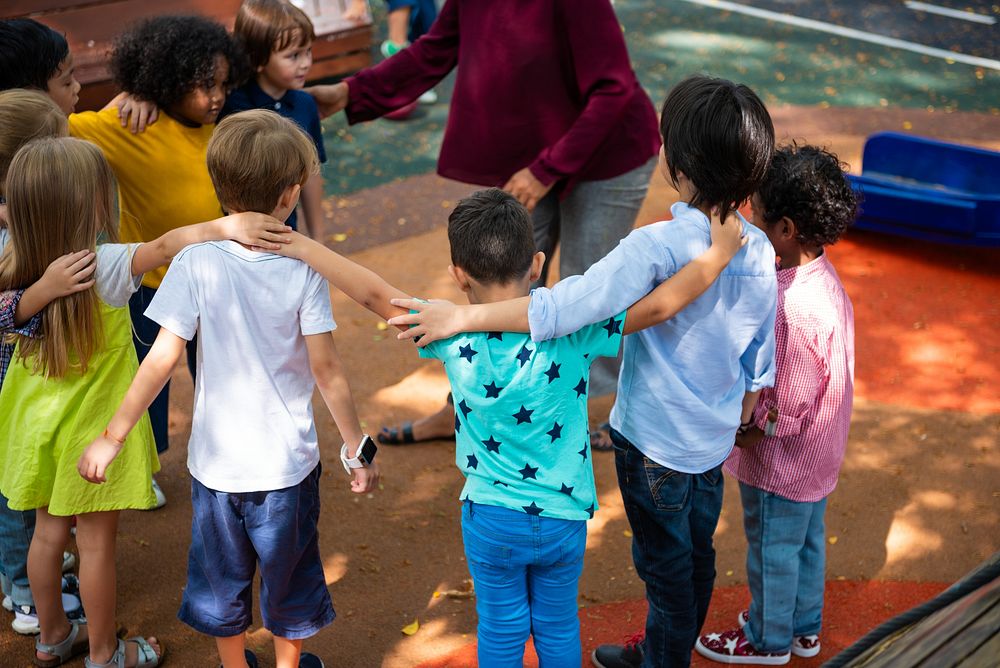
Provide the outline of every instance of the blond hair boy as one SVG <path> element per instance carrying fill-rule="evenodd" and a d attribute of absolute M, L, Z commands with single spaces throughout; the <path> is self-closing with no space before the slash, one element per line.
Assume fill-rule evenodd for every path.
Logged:
<path fill-rule="evenodd" d="M 273 633 L 278 668 L 323 665 L 317 656 L 301 653 L 302 641 L 333 621 L 335 615 L 326 586 L 318 545 L 320 455 L 311 406 L 312 389 L 317 385 L 345 441 L 341 457 L 353 475 L 352 490 L 360 494 L 374 489 L 378 476 L 371 439 L 361 431 L 346 377 L 329 332 L 335 328 L 326 281 L 301 261 L 256 251 L 235 241 L 192 245 L 177 255 L 145 315 L 161 325 L 160 333 L 107 432 L 125 434 L 168 377 L 190 339 L 198 334 L 197 381 L 188 459 L 192 480 L 193 522 L 187 581 L 179 618 L 194 629 L 214 637 L 225 668 L 256 666 L 256 657 L 244 648 L 244 633 L 252 621 L 251 583 L 259 563 L 262 576 L 261 611 L 264 626 Z M 251 110 L 220 122 L 208 147 L 208 166 L 220 203 L 228 212 L 257 211 L 284 220 L 295 206 L 302 187 L 317 167 L 315 148 L 299 128 L 271 111 Z"/>

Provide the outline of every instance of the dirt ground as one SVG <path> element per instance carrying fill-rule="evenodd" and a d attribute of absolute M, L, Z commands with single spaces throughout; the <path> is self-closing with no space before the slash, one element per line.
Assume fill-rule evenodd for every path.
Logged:
<path fill-rule="evenodd" d="M 1000 323 L 998 254 L 855 233 L 829 251 L 855 303 L 857 318 L 857 399 L 847 460 L 827 513 L 829 581 L 893 581 L 931 583 L 919 596 L 931 596 L 937 583 L 953 582 L 1000 547 L 996 532 L 1000 515 L 1000 398 L 1000 348 L 994 335 Z M 326 575 L 338 614 L 337 621 L 306 644 L 331 666 L 403 668 L 446 655 L 474 642 L 474 602 L 434 594 L 459 587 L 468 576 L 462 550 L 457 499 L 463 481 L 448 442 L 380 449 L 384 489 L 367 496 L 352 495 L 338 460 L 339 435 L 319 401 L 316 405 L 324 464 L 321 539 Z M 118 540 L 119 618 L 131 633 L 156 634 L 166 643 L 172 666 L 215 666 L 215 645 L 175 619 L 184 583 L 190 522 L 189 479 L 184 462 L 190 423 L 191 379 L 180 367 L 173 383 L 170 449 L 158 478 L 170 502 L 159 512 L 125 514 Z M 331 244 L 413 294 L 461 299 L 445 272 L 449 252 L 442 222 L 456 199 L 473 188 L 427 175 L 378 187 L 347 198 L 330 198 L 331 236 Z M 375 317 L 334 291 L 337 344 L 347 366 L 359 412 L 368 431 L 437 409 L 448 389 L 440 366 L 419 359 L 409 343 L 396 342 Z M 849 111 L 781 106 L 773 111 L 779 135 L 830 145 L 858 171 L 863 136 L 878 129 L 911 127 L 921 133 L 980 144 L 979 137 L 1000 137 L 1000 117 L 875 109 Z M 586 563 L 580 586 L 582 613 L 619 600 L 633 612 L 610 620 L 604 630 L 622 636 L 640 628 L 643 588 L 632 568 L 629 539 L 610 454 L 594 454 L 601 509 L 590 525 Z M 742 592 L 745 547 L 736 485 L 729 484 L 717 536 L 719 587 Z M 0 633 L 0 667 L 29 665 L 31 642 L 10 632 L 5 622 Z M 674 194 L 656 176 L 639 224 L 663 218 Z M 248 639 L 267 665 L 274 665 L 268 632 L 255 625 Z M 591 400 L 591 422 L 603 422 L 613 401 L 608 397 Z M 408 637 L 400 629 L 416 620 L 420 630 Z M 827 604 L 853 600 L 851 590 Z"/>

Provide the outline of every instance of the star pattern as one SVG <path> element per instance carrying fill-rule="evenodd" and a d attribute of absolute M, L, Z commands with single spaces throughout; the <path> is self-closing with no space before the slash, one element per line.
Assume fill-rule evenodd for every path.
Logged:
<path fill-rule="evenodd" d="M 520 366 L 523 367 L 527 363 L 530 358 L 530 356 L 533 351 L 526 346 L 528 345 L 524 344 L 516 356 L 516 360 L 517 358 L 520 362 Z"/>
<path fill-rule="evenodd" d="M 591 519 L 593 518 L 595 510 L 595 507 L 593 503 L 589 506 L 589 507 L 585 509 Z"/>
<path fill-rule="evenodd" d="M 542 513 L 544 509 L 540 507 L 533 501 L 529 506 L 522 506 L 526 513 L 530 515 L 538 516 Z"/>
<path fill-rule="evenodd" d="M 503 388 L 502 386 L 497 386 L 494 380 L 488 385 L 483 385 L 486 392 L 486 398 L 498 398 L 500 393 Z"/>
<path fill-rule="evenodd" d="M 586 445 L 576 454 L 579 454 L 585 461 L 587 458 L 587 445 Z"/>
<path fill-rule="evenodd" d="M 502 332 L 492 331 L 493 332 L 488 332 L 487 337 L 487 341 L 494 339 L 502 341 Z"/>
<path fill-rule="evenodd" d="M 621 334 L 621 325 L 622 321 L 611 318 L 609 320 L 602 328 L 606 330 L 609 338 L 610 338 L 616 334 Z"/>
<path fill-rule="evenodd" d="M 550 444 L 561 437 L 561 433 L 563 426 L 556 422 L 555 421 L 553 428 L 546 432 L 551 438 Z"/>
<path fill-rule="evenodd" d="M 456 412 L 455 419 L 455 430 L 456 434 L 460 433 L 461 429 L 461 423 L 458 415 Z"/>
<path fill-rule="evenodd" d="M 463 398 L 458 405 L 463 414 L 466 418 L 472 410 Z"/>
<path fill-rule="evenodd" d="M 467 468 L 478 469 L 478 458 L 473 454 L 471 455 L 467 455 Z"/>
<path fill-rule="evenodd" d="M 534 411 L 534 409 L 527 409 L 521 404 L 520 410 L 516 413 L 512 415 L 517 421 L 517 425 L 525 423 L 531 423 L 531 415 Z"/>
<path fill-rule="evenodd" d="M 574 488 L 573 486 L 567 486 L 564 482 L 561 486 L 560 492 L 568 496 L 572 496 Z"/>
<path fill-rule="evenodd" d="M 505 487 L 510 487 L 510 485 L 506 483 L 499 480 L 494 480 L 493 485 L 494 487 L 500 485 L 504 486 Z"/>
<path fill-rule="evenodd" d="M 522 476 L 522 480 L 525 480 L 529 478 L 536 479 L 537 481 L 537 475 L 538 467 L 531 467 L 530 464 L 526 463 L 524 468 L 518 471 Z"/>
<path fill-rule="evenodd" d="M 552 362 L 550 368 L 544 373 L 549 379 L 549 384 L 551 384 L 555 379 L 560 378 L 559 370 L 562 365 Z"/>
<path fill-rule="evenodd" d="M 573 389 L 577 394 L 578 398 L 579 398 L 585 395 L 587 391 L 587 383 L 586 378 L 581 378 L 579 382 Z"/>
<path fill-rule="evenodd" d="M 459 356 L 466 359 L 471 365 L 474 356 L 479 353 L 473 349 L 471 344 L 467 344 L 459 347 Z"/>
<path fill-rule="evenodd" d="M 493 452 L 499 454 L 502 443 L 498 441 L 491 435 L 487 440 L 483 440 L 482 442 L 486 447 L 488 452 Z"/>

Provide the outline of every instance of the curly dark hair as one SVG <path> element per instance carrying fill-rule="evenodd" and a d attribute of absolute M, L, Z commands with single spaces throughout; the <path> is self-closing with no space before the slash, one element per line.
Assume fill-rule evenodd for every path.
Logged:
<path fill-rule="evenodd" d="M 170 108 L 198 87 L 210 87 L 214 81 L 216 56 L 222 55 L 229 61 L 230 69 L 227 85 L 230 89 L 242 84 L 248 74 L 245 56 L 236 42 L 221 24 L 199 16 L 157 16 L 139 22 L 116 38 L 111 65 L 114 78 L 123 90 L 145 100 L 152 101 L 162 108 Z"/>
<path fill-rule="evenodd" d="M 835 243 L 855 220 L 860 200 L 845 175 L 846 165 L 840 162 L 836 155 L 819 147 L 793 143 L 776 150 L 765 179 L 757 191 L 761 206 L 760 212 L 766 223 L 772 224 L 786 217 L 793 221 L 798 232 L 798 241 L 803 244 L 823 246 Z"/>

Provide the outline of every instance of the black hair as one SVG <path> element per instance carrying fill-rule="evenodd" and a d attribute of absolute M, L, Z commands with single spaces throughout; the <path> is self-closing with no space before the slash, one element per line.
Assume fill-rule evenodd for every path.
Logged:
<path fill-rule="evenodd" d="M 530 269 L 535 252 L 532 219 L 526 208 L 511 195 L 497 188 L 478 191 L 460 201 L 449 216 L 448 227 L 452 264 L 462 269 L 472 278 L 482 283 L 507 284 L 524 276 Z"/>
<path fill-rule="evenodd" d="M 670 91 L 662 107 L 660 127 L 666 161 L 671 176 L 676 183 L 678 171 L 684 173 L 697 190 L 690 204 L 695 207 L 718 206 L 723 217 L 750 197 L 765 176 L 774 148 L 774 130 L 772 121 L 762 101 L 749 87 L 723 79 L 697 75 L 683 80 Z"/>
<path fill-rule="evenodd" d="M 37 89 L 43 91 L 48 91 L 48 81 L 58 73 L 60 65 L 69 56 L 69 46 L 64 36 L 50 27 L 31 19 L 20 18 L 0 21 L 0 90 L 19 88 Z"/>
<path fill-rule="evenodd" d="M 776 150 L 766 177 L 757 192 L 760 202 L 759 213 L 767 224 L 773 224 L 786 217 L 794 222 L 800 244 L 823 246 L 836 243 L 856 217 L 859 199 L 845 175 L 846 165 L 840 162 L 836 155 L 819 147 L 794 143 Z"/>
<path fill-rule="evenodd" d="M 169 108 L 197 88 L 211 86 L 215 78 L 216 57 L 221 54 L 229 61 L 230 69 L 227 87 L 232 88 L 242 84 L 248 74 L 245 57 L 234 39 L 221 24 L 199 16 L 157 16 L 139 22 L 117 38 L 112 55 L 111 67 L 115 80 L 123 90 L 145 100 L 152 101 L 162 108 Z"/>

